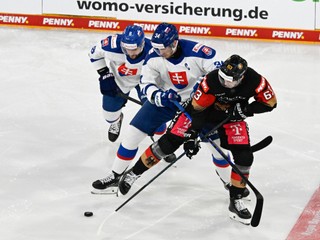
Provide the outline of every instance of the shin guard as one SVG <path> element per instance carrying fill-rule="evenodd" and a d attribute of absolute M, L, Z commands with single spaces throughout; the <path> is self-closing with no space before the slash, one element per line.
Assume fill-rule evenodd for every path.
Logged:
<path fill-rule="evenodd" d="M 231 181 L 232 185 L 238 188 L 244 188 L 246 187 L 246 183 L 243 180 L 239 174 L 237 174 L 233 169 L 231 172 Z M 238 168 L 248 180 L 249 176 L 250 167 L 236 165 Z"/>
<path fill-rule="evenodd" d="M 152 146 L 155 144 L 152 144 L 152 145 L 148 147 L 144 153 L 142 154 L 140 158 L 144 165 L 148 168 L 150 168 L 155 165 L 161 160 L 161 156 L 156 156 L 158 155 L 154 154 Z"/>

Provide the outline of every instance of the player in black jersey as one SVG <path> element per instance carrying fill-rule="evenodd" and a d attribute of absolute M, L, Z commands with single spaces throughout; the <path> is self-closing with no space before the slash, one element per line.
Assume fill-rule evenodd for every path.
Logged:
<path fill-rule="evenodd" d="M 244 120 L 257 114 L 271 111 L 276 108 L 277 102 L 275 94 L 267 80 L 253 69 L 247 66 L 247 61 L 238 55 L 233 55 L 226 60 L 220 69 L 214 70 L 205 76 L 199 85 L 191 101 L 186 107 L 186 111 L 191 117 L 192 121 L 182 112 L 177 115 L 173 120 L 169 129 L 159 140 L 151 145 L 141 156 L 134 166 L 123 175 L 119 185 L 119 189 L 122 194 L 126 194 L 130 189 L 134 181 L 144 172 L 156 164 L 164 157 L 174 152 L 183 144 L 186 155 L 190 158 L 199 151 L 199 146 L 196 140 L 201 132 L 211 129 L 229 116 L 229 121 L 217 130 L 217 134 L 219 138 L 221 147 L 231 151 L 235 164 L 246 177 L 249 177 L 250 168 L 253 162 L 253 154 L 250 147 L 250 138 L 247 124 Z M 246 187 L 240 176 L 235 171 L 231 171 L 231 185 L 229 189 L 230 202 L 229 207 L 229 214 L 231 218 L 239 221 L 245 224 L 250 224 L 251 218 L 251 214 L 245 205 L 242 199 L 243 193 Z"/>

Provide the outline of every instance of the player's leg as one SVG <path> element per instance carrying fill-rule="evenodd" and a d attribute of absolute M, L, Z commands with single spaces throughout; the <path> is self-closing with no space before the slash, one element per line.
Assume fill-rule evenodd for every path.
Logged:
<path fill-rule="evenodd" d="M 215 172 L 218 176 L 223 184 L 224 188 L 229 191 L 229 189 L 231 185 L 231 180 L 230 175 L 231 177 L 231 168 L 229 164 L 215 149 L 209 142 L 205 142 L 205 145 L 210 149 L 211 153 L 212 162 L 214 166 Z M 233 161 L 232 153 L 229 151 L 221 147 L 222 152 L 227 156 L 229 161 Z M 246 187 L 243 193 L 243 194 L 244 201 L 245 200 L 250 200 L 250 191 Z M 214 138 L 214 140 L 213 140 L 218 147 L 220 144 L 220 139 L 218 138 Z"/>
<path fill-rule="evenodd" d="M 111 142 L 115 142 L 118 138 L 120 134 L 123 118 L 122 108 L 124 107 L 127 101 L 127 100 L 119 96 L 115 96 L 115 97 L 111 96 L 103 95 L 103 101 L 102 105 L 103 111 L 103 115 L 105 119 L 110 125 L 108 132 L 108 138 Z"/>
<path fill-rule="evenodd" d="M 154 142 L 158 141 L 161 137 L 166 132 L 167 128 L 166 124 L 165 123 L 161 125 L 156 131 L 152 137 L 151 135 L 151 137 Z M 172 163 L 171 162 L 176 160 L 176 156 L 175 153 L 171 153 L 171 154 L 163 158 L 164 161 L 168 163 Z"/>
<path fill-rule="evenodd" d="M 215 169 L 215 171 L 223 183 L 225 188 L 228 190 L 228 186 L 230 183 L 230 175 L 231 171 L 229 163 L 220 155 L 210 143 L 205 141 L 205 145 L 210 149 L 211 153 L 212 162 L 213 162 Z M 208 137 L 213 141 L 219 146 L 220 144 L 220 140 L 219 136 L 217 132 L 215 132 Z M 230 160 L 231 158 L 231 153 L 227 150 L 223 148 L 221 148 L 221 149 Z"/>
<path fill-rule="evenodd" d="M 136 155 L 138 148 L 138 144 L 148 135 L 131 125 L 126 129 L 126 136 L 121 143 L 119 147 L 110 172 L 108 172 L 106 177 L 95 181 L 92 183 L 93 189 L 92 193 L 115 193 L 119 183 L 120 178 L 124 172 Z"/>
<path fill-rule="evenodd" d="M 153 135 L 150 136 L 151 138 L 154 142 L 158 140 L 166 131 L 167 127 L 166 123 L 163 123 L 162 125 L 157 128 L 153 134 Z M 145 96 L 141 90 L 139 85 L 138 84 L 135 88 L 138 96 L 141 102 L 143 103 L 148 100 L 147 99 L 146 94 Z M 175 154 L 173 152 L 172 154 L 164 158 L 165 161 L 169 163 L 175 160 L 176 158 Z"/>
<path fill-rule="evenodd" d="M 250 142 L 247 125 L 244 121 L 240 122 L 235 122 L 226 124 L 218 130 L 221 142 L 221 146 L 227 149 L 231 150 L 234 160 L 235 164 L 242 173 L 248 178 L 250 170 L 253 160 L 253 154 L 250 147 Z M 250 224 L 251 218 L 251 213 L 245 205 L 243 201 L 243 196 L 246 188 L 246 184 L 239 175 L 233 169 L 231 172 L 231 185 L 229 189 L 230 202 L 229 205 L 229 216 L 233 219 L 245 224 Z"/>
<path fill-rule="evenodd" d="M 135 157 L 138 150 L 139 145 L 147 136 L 152 134 L 159 126 L 168 121 L 172 119 L 174 115 L 174 111 L 169 111 L 166 109 L 157 107 L 147 101 L 140 109 L 132 120 L 126 132 L 126 135 L 123 139 L 118 150 L 112 166 L 112 172 L 108 174 L 107 178 L 100 179 L 94 182 L 92 185 L 95 189 L 105 189 L 109 188 L 109 185 L 117 185 L 119 181 L 119 178 L 130 164 Z M 106 181 L 110 178 L 110 174 L 112 181 Z M 111 182 L 115 179 L 115 183 Z"/>
<path fill-rule="evenodd" d="M 149 146 L 140 157 L 133 167 L 129 170 L 125 172 L 120 181 L 119 186 L 120 191 L 123 195 L 127 194 L 134 182 L 138 178 L 146 171 L 157 164 L 160 160 L 173 153 L 180 147 L 184 140 L 183 138 L 177 136 L 168 132 L 163 135 L 160 139 Z"/>

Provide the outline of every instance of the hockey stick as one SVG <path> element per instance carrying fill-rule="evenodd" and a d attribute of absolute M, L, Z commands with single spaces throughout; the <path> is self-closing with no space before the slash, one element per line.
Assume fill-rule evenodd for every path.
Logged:
<path fill-rule="evenodd" d="M 254 152 L 259 151 L 271 144 L 271 143 L 273 140 L 272 136 L 269 135 L 259 142 L 254 145 L 251 146 L 251 151 Z M 185 114 L 188 119 L 192 120 L 191 117 L 185 110 L 177 101 L 173 101 L 173 103 L 177 106 L 179 110 Z M 213 128 L 202 137 L 206 137 L 204 138 L 210 137 L 208 136 L 213 133 L 218 129 Z M 230 119 L 228 118 L 224 120 L 226 122 Z"/>
<path fill-rule="evenodd" d="M 117 212 L 119 210 L 130 201 L 144 189 L 149 185 L 156 179 L 161 175 L 169 168 L 180 159 L 185 155 L 185 152 L 184 152 L 173 161 L 169 163 L 166 167 L 150 180 L 143 186 L 131 196 L 114 211 Z"/>
<path fill-rule="evenodd" d="M 272 136 L 268 136 L 262 140 L 251 147 L 252 152 L 260 151 L 262 149 L 266 147 L 271 144 L 272 140 L 273 140 Z M 123 98 L 138 104 L 141 105 L 143 105 L 143 103 L 136 99 L 129 96 L 121 92 L 118 92 L 117 95 Z M 190 119 L 190 117 L 185 111 L 183 107 L 178 103 L 178 106 L 176 103 L 178 102 L 174 103 L 179 109 L 180 111 L 184 112 L 189 119 Z M 216 131 L 216 129 L 212 129 L 205 135 L 207 136 Z M 154 141 L 153 137 L 150 137 L 153 142 L 155 142 Z"/>
<path fill-rule="evenodd" d="M 180 156 L 178 156 L 175 160 L 170 163 L 161 171 L 155 176 L 150 180 L 143 186 L 131 196 L 114 211 L 116 212 L 118 211 L 123 207 L 137 195 L 144 189 L 149 185 L 156 179 L 166 171 L 175 163 L 180 159 L 187 153 L 183 152 Z M 271 143 L 273 137 L 269 136 L 267 137 L 258 143 L 252 146 L 253 149 L 257 149 L 255 150 L 257 151 L 265 147 Z M 226 122 L 226 120 L 223 121 L 211 130 L 214 130 L 209 132 L 214 132 Z M 271 142 L 270 140 L 271 138 Z"/>
<path fill-rule="evenodd" d="M 229 160 L 228 156 L 214 143 L 210 138 L 202 137 L 209 141 L 212 145 L 225 160 L 229 163 L 232 168 L 243 180 L 247 185 L 251 188 L 255 195 L 257 200 L 253 215 L 251 221 L 251 226 L 256 227 L 258 226 L 261 218 L 262 213 L 263 205 L 264 200 L 262 195 L 255 187 L 244 175 L 233 162 Z"/>
<path fill-rule="evenodd" d="M 251 221 L 251 226 L 256 227 L 258 226 L 261 218 L 263 206 L 264 199 L 262 195 L 255 187 L 244 175 L 232 161 L 226 155 L 217 145 L 212 139 L 208 138 L 209 134 L 214 132 L 213 129 L 205 135 L 201 135 L 200 137 L 210 142 L 212 145 L 225 160 L 229 163 L 232 168 L 243 180 L 251 188 L 255 195 L 257 200 L 253 215 Z M 191 120 L 192 120 L 190 116 L 186 113 L 184 108 L 176 101 L 172 101 L 178 108 L 181 111 Z M 272 137 L 270 136 L 271 137 L 271 141 L 272 141 Z M 270 137 L 269 140 L 270 142 Z"/>
<path fill-rule="evenodd" d="M 255 152 L 260 150 L 266 147 L 271 144 L 272 140 L 273 140 L 272 136 L 268 136 L 262 140 L 251 147 L 252 152 Z M 140 105 L 143 105 L 143 103 L 136 99 L 126 95 L 127 94 L 121 93 L 123 92 L 118 92 L 117 95 L 123 98 L 131 101 Z M 185 113 L 188 118 L 190 118 L 190 117 L 185 111 L 183 107 L 178 103 L 178 107 L 176 103 L 174 103 L 179 109 L 181 111 Z M 208 136 L 215 131 L 210 130 L 206 135 L 207 136 Z M 155 142 L 154 141 L 153 137 L 150 137 L 153 142 Z"/>
<path fill-rule="evenodd" d="M 135 193 L 129 198 L 121 205 L 115 210 L 116 212 L 122 208 L 125 205 L 132 199 L 137 195 L 145 188 L 150 184 L 157 178 L 161 175 L 176 162 L 180 159 L 185 155 L 185 152 L 182 153 L 182 154 L 168 165 L 160 172 L 155 176 Z M 258 151 L 264 148 L 269 145 L 272 141 L 272 137 L 270 136 L 268 136 L 261 141 L 251 147 L 253 152 Z"/>
<path fill-rule="evenodd" d="M 145 188 L 150 184 L 162 174 L 169 168 L 186 154 L 186 152 L 184 152 L 174 160 L 155 176 L 150 180 L 136 192 L 122 204 L 115 210 L 116 212 L 122 208 L 125 205 L 132 199 L 137 195 Z M 213 132 L 222 126 L 228 119 L 227 117 L 226 119 L 221 122 L 214 127 L 210 132 L 212 131 Z"/>
<path fill-rule="evenodd" d="M 137 104 L 142 106 L 143 104 L 142 102 L 125 94 L 121 92 L 118 92 L 117 95 L 118 96 L 131 101 Z"/>
<path fill-rule="evenodd" d="M 142 102 L 136 99 L 126 95 L 127 94 L 121 93 L 123 92 L 118 92 L 117 94 L 118 96 L 133 102 L 137 104 L 142 106 L 143 104 Z M 169 162 L 174 161 L 172 160 L 176 158 L 174 154 L 172 155 L 170 155 L 166 157 L 165 161 L 169 163 Z M 154 138 L 153 136 L 149 136 L 153 143 L 154 142 L 155 142 Z"/>
<path fill-rule="evenodd" d="M 256 152 L 261 150 L 271 144 L 273 140 L 273 137 L 269 135 L 259 142 L 251 146 L 251 150 L 252 152 Z"/>

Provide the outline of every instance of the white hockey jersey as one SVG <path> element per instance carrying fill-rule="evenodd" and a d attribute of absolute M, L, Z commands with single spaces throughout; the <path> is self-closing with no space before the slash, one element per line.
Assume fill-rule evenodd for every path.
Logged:
<path fill-rule="evenodd" d="M 180 52 L 181 52 L 177 58 L 172 58 L 166 59 L 160 56 L 151 49 L 148 54 L 142 68 L 141 85 L 144 94 L 146 94 L 149 101 L 152 102 L 151 97 L 154 92 L 160 89 L 164 91 L 171 89 L 175 90 L 181 97 L 183 102 L 184 101 L 189 98 L 194 86 L 199 78 L 205 75 L 215 69 L 221 67 L 222 61 L 216 58 L 216 51 L 212 48 L 199 43 L 184 39 L 179 39 Z"/>
<path fill-rule="evenodd" d="M 131 59 L 124 54 L 121 49 L 121 40 L 122 34 L 118 34 L 114 35 L 111 35 L 97 43 L 95 46 L 93 46 L 89 54 L 90 60 L 93 64 L 96 71 L 102 68 L 107 66 L 110 71 L 114 75 L 116 83 L 123 93 L 127 93 L 134 87 L 139 84 L 142 65 L 147 54 L 151 48 L 151 44 L 149 39 L 145 39 L 145 44 L 144 49 L 142 53 L 139 57 L 135 59 Z"/>

